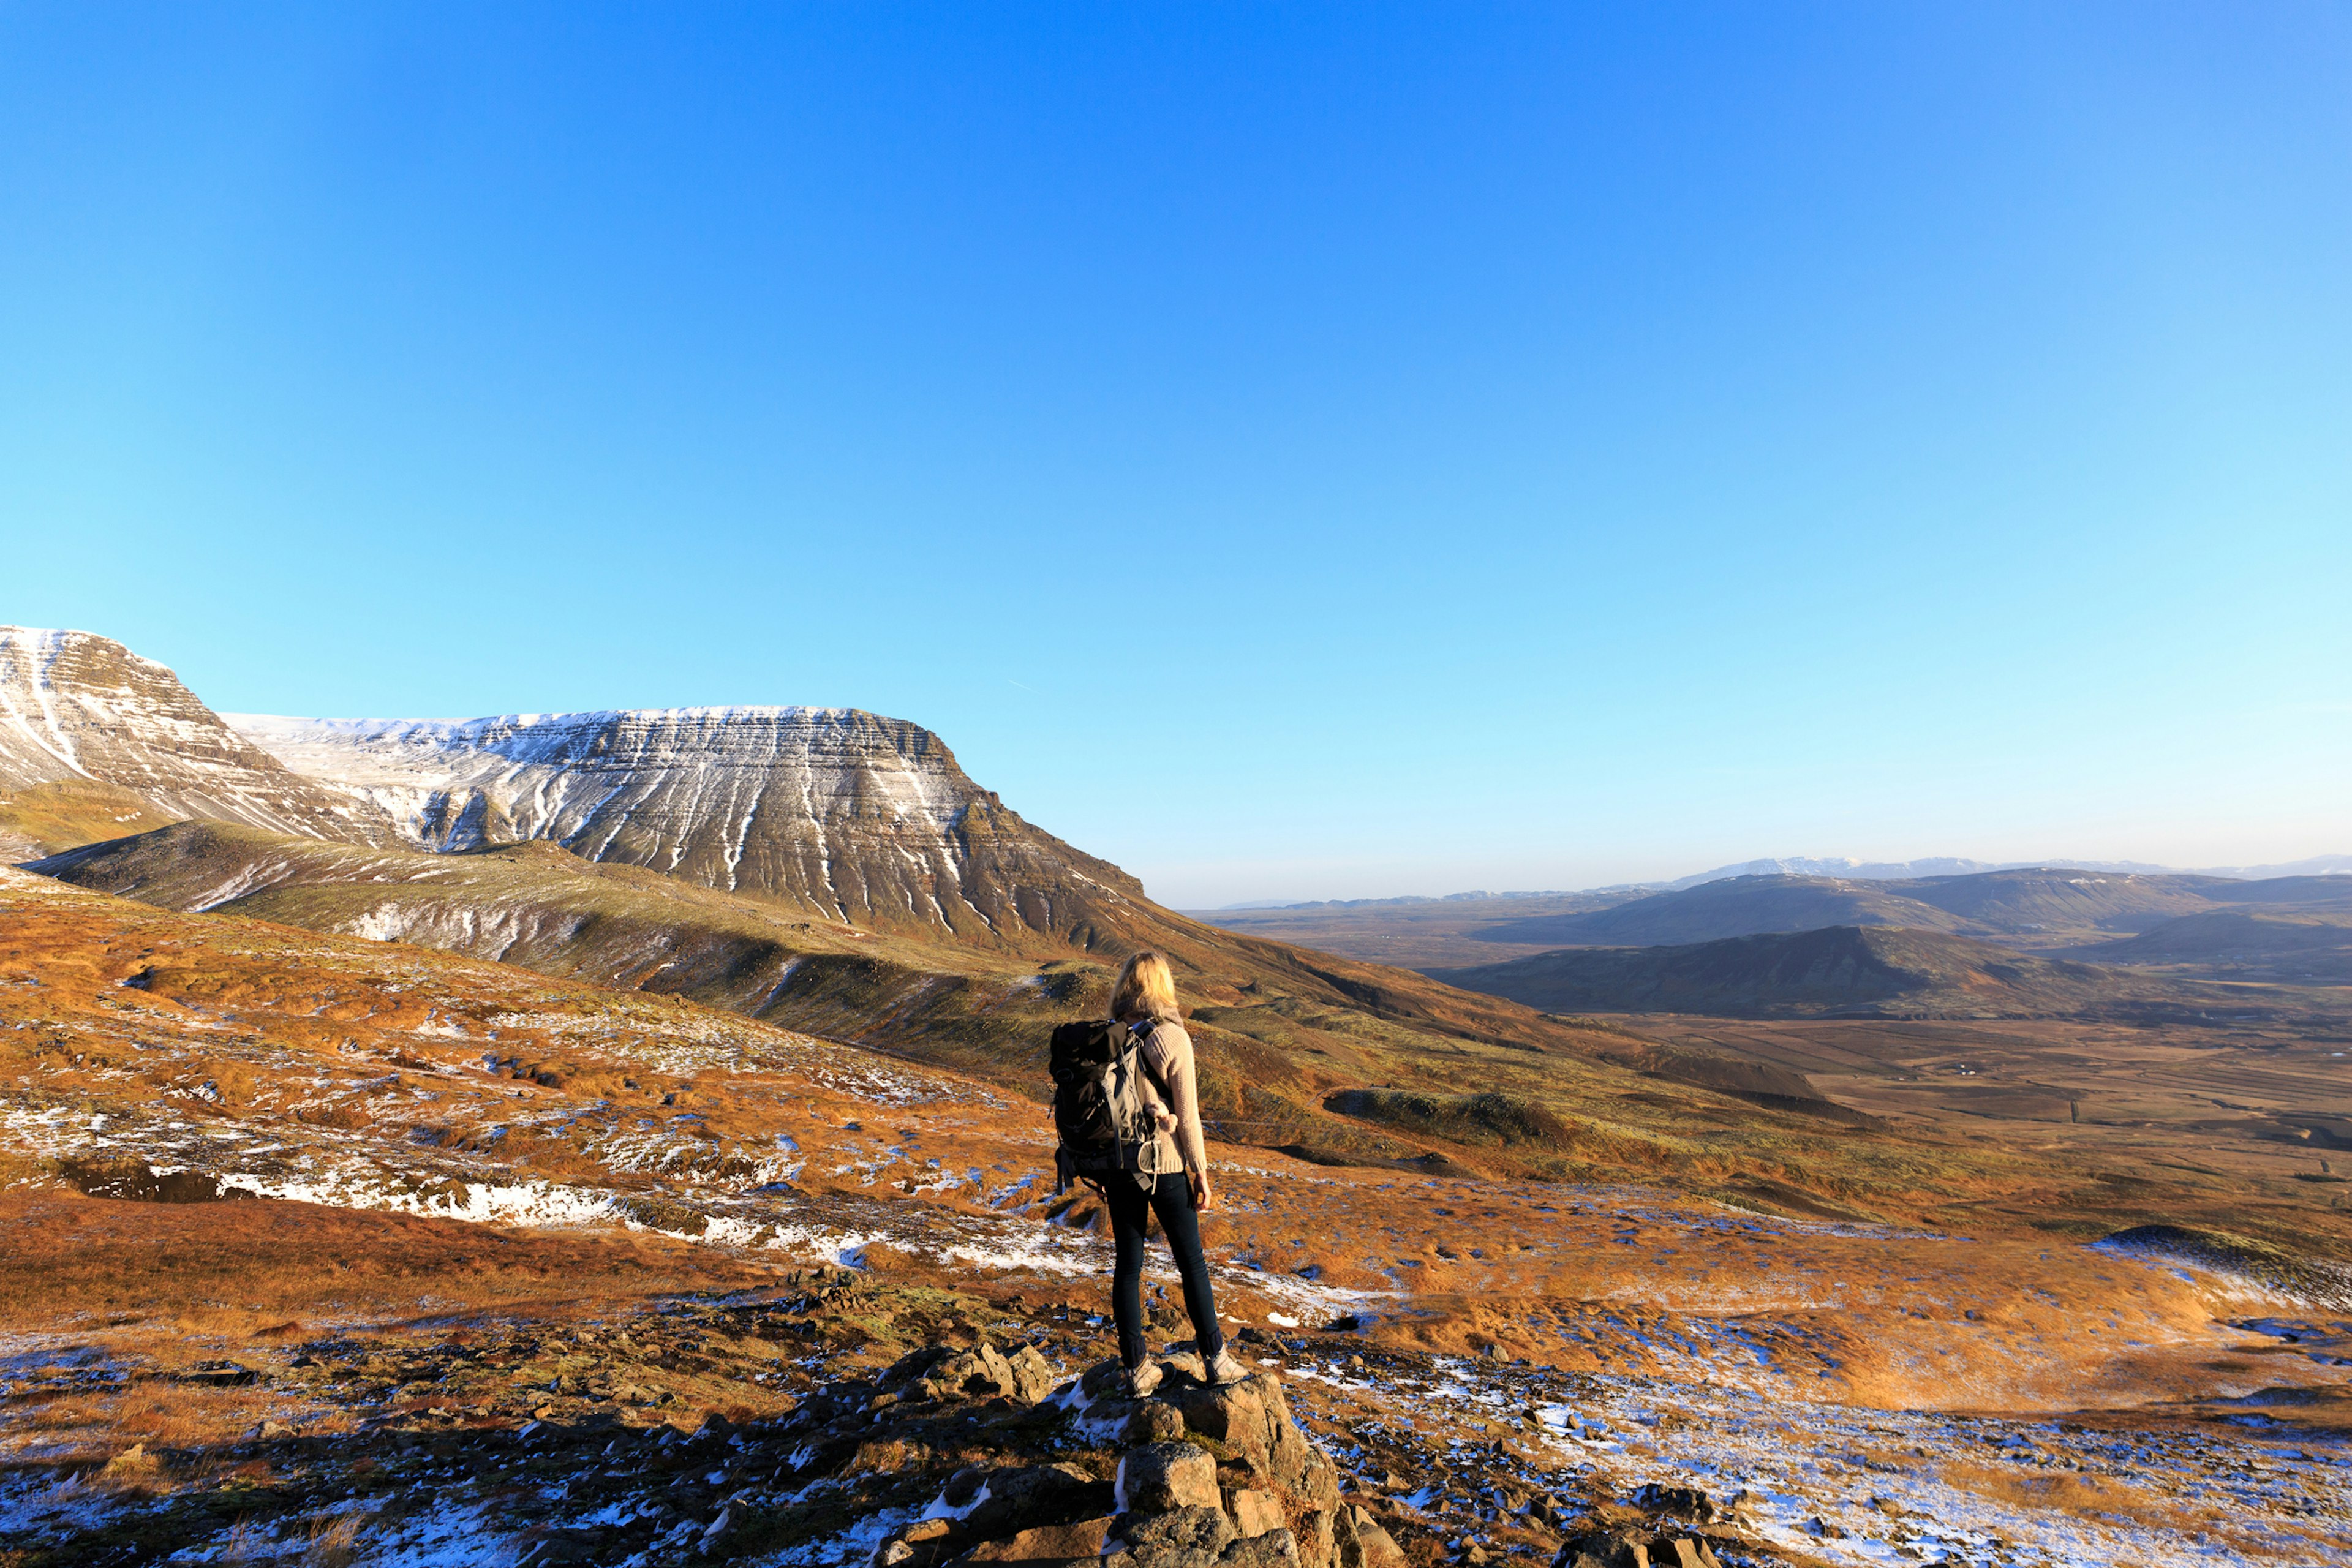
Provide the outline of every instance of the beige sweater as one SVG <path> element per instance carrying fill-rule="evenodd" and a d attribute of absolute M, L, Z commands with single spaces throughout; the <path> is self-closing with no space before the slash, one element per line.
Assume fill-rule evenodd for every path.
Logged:
<path fill-rule="evenodd" d="M 1158 1118 L 1159 1136 L 1141 1152 L 1140 1167 L 1147 1175 L 1206 1171 L 1205 1147 L 1201 1123 L 1192 1040 L 1181 1024 L 1161 1022 L 1141 1046 L 1139 1053 L 1145 1066 L 1144 1094 Z"/>

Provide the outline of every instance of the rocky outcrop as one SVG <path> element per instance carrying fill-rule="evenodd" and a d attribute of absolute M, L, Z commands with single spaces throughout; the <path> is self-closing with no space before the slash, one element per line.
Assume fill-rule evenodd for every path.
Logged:
<path fill-rule="evenodd" d="M 296 774 L 222 721 L 164 666 L 133 654 L 118 642 L 84 632 L 0 626 L 0 791 L 83 784 L 127 793 L 138 803 L 112 814 L 128 821 L 116 833 L 152 828 L 155 816 L 229 821 L 280 834 L 368 844 L 394 842 L 390 822 L 377 807 Z"/>
<path fill-rule="evenodd" d="M 409 843 L 432 850 L 459 850 L 538 839 L 558 843 L 584 858 L 644 867 L 713 888 L 781 900 L 832 919 L 871 929 L 952 933 L 959 938 L 1024 945 L 1033 936 L 1088 949 L 1127 946 L 1157 918 L 1134 878 L 1034 827 L 969 777 L 940 738 L 917 725 L 854 710 L 735 707 L 506 716 L 457 722 L 297 720 L 238 714 L 232 721 L 294 769 L 388 816 Z"/>
<path fill-rule="evenodd" d="M 1078 1458 L 961 1468 L 919 1517 L 881 1542 L 873 1554 L 874 1568 L 935 1568 L 961 1563 L 1102 1562 L 1118 1568 L 1404 1568 L 1404 1554 L 1369 1515 L 1341 1506 L 1339 1469 L 1294 1420 L 1279 1380 L 1261 1375 L 1230 1386 L 1201 1383 L 1197 1364 L 1181 1357 L 1166 1365 L 1160 1392 L 1141 1401 L 1124 1397 L 1124 1376 L 1117 1363 L 1103 1363 L 1051 1393 L 1023 1426 L 1063 1434 L 1045 1452 L 1084 1445 Z M 984 1342 L 971 1351 L 919 1350 L 882 1373 L 877 1384 L 919 1407 L 933 1398 L 969 1398 L 992 1390 L 1007 1405 L 1026 1398 L 1036 1382 L 1021 1352 L 1006 1357 Z"/>

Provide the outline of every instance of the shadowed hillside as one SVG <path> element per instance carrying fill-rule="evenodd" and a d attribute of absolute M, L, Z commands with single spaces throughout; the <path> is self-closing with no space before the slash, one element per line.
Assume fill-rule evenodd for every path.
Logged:
<path fill-rule="evenodd" d="M 2253 910 L 2219 910 L 2170 920 L 2132 938 L 2080 950 L 2084 956 L 2112 963 L 2193 967 L 2202 972 L 2253 979 L 2311 984 L 2352 984 L 2352 912 L 2257 912 Z M 2281 900 L 2273 909 L 2301 911 L 2309 906 Z"/>
<path fill-rule="evenodd" d="M 1790 876 L 1759 876 L 1727 879 L 1587 912 L 1503 921 L 1485 931 L 1489 940 L 1570 946 L 1644 946 L 1694 942 L 1769 932 L 1806 931 L 1834 925 L 1902 926 L 1928 931 L 1958 931 L 1965 922 L 1959 918 L 1902 895 L 1888 884 Z"/>
<path fill-rule="evenodd" d="M 1892 928 L 1846 926 L 1666 947 L 1568 950 L 1500 964 L 1433 972 L 1435 977 L 1556 1012 L 1673 1012 L 1766 1016 L 1811 1015 L 1939 1017 L 2162 1016 L 2217 1010 L 2250 1011 L 2265 1004 L 2224 987 L 2153 977 L 2131 971 L 2032 957 L 1973 939 Z"/>
<path fill-rule="evenodd" d="M 1501 922 L 1484 932 L 1491 940 L 1562 945 L 1657 945 L 1706 942 L 1738 936 L 1816 930 L 1833 925 L 1887 926 L 1983 937 L 2071 940 L 2141 928 L 2172 915 L 2200 910 L 2246 884 L 2206 877 L 2153 877 L 2048 868 L 2032 868 L 1898 881 L 1867 881 L 1780 876 L 1731 878 L 1585 913 Z"/>
<path fill-rule="evenodd" d="M 1202 918 L 1220 927 L 1431 972 L 1528 957 L 1562 947 L 1679 945 L 1739 936 L 1816 930 L 1834 925 L 1888 926 L 1981 938 L 2043 954 L 2070 953 L 2184 916 L 2229 909 L 2352 912 L 2352 878 L 2302 876 L 2252 881 L 2210 875 L 2114 873 L 2063 868 L 2031 868 L 1899 880 L 1769 873 L 1724 878 L 1676 889 L 1634 896 L 1622 892 L 1388 900 L 1212 912 Z"/>

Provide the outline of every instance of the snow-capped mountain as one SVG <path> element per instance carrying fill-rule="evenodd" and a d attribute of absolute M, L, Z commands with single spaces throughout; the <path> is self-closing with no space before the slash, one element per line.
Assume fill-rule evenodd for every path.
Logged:
<path fill-rule="evenodd" d="M 946 929 L 966 938 L 1046 933 L 1087 946 L 1097 928 L 1124 924 L 1118 908 L 1144 896 L 1132 877 L 1030 826 L 966 775 L 939 737 L 914 724 L 856 710 L 782 706 L 508 715 L 463 721 L 341 721 L 230 714 L 227 721 L 297 772 L 386 815 L 410 844 L 444 852 L 545 838 L 585 858 L 636 865 L 725 890 L 778 898 L 859 926 Z"/>
<path fill-rule="evenodd" d="M 285 834 L 371 844 L 395 842 L 388 820 L 365 803 L 304 779 L 224 723 L 163 665 L 137 656 L 112 639 L 80 631 L 0 626 L 0 789 L 20 790 L 41 785 L 104 784 L 139 795 L 163 819 L 196 818 L 231 822 Z"/>
<path fill-rule="evenodd" d="M 1865 862 L 1844 857 L 1814 858 L 1794 857 L 1758 859 L 1716 868 L 1653 886 L 1677 890 L 1714 881 L 1746 876 L 1792 876 L 1830 877 L 1851 880 L 1901 880 L 1927 877 L 1976 874 L 2011 868 L 2011 863 L 1989 863 L 1963 858 L 1939 857 L 1896 863 Z"/>

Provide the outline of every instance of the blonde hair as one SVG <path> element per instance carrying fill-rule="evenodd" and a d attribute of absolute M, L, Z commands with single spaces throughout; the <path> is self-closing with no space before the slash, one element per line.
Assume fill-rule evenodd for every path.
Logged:
<path fill-rule="evenodd" d="M 1145 951 L 1132 955 L 1121 967 L 1112 994 L 1111 1015 L 1117 1020 L 1143 1016 L 1160 1022 L 1181 1023 L 1181 1015 L 1171 970 L 1165 957 L 1155 951 Z"/>

